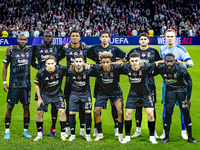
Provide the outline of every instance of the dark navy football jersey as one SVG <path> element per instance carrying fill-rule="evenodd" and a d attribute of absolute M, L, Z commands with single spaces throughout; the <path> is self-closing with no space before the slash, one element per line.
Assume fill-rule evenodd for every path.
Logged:
<path fill-rule="evenodd" d="M 156 65 L 155 63 L 149 63 L 145 65 L 140 67 L 140 69 L 136 71 L 132 70 L 131 65 L 130 63 L 126 63 L 128 64 L 124 64 L 122 68 L 126 75 L 128 75 L 129 80 L 131 84 L 130 91 L 133 94 L 137 96 L 141 96 L 148 95 L 150 94 L 150 90 L 148 82 L 148 74 L 152 72 L 155 69 Z"/>
<path fill-rule="evenodd" d="M 59 55 L 59 60 L 64 59 L 62 58 L 66 57 L 67 63 L 67 67 L 68 67 L 72 64 L 74 63 L 74 56 L 77 55 L 82 55 L 84 56 L 84 60 L 86 64 L 86 60 L 87 52 L 89 48 L 85 49 L 81 49 L 81 45 L 79 48 L 75 49 L 74 50 L 70 44 L 68 49 L 63 48 L 65 49 L 62 50 L 60 57 Z"/>
<path fill-rule="evenodd" d="M 68 75 L 71 86 L 71 92 L 75 94 L 86 93 L 84 92 L 89 93 L 90 93 L 90 88 L 89 77 L 91 76 L 95 76 L 95 73 L 92 68 L 88 69 L 83 68 L 85 69 L 80 73 L 74 72 L 70 72 L 72 71 L 68 70 Z"/>
<path fill-rule="evenodd" d="M 87 57 L 96 62 L 96 64 L 100 64 L 100 60 L 101 61 L 99 57 L 99 54 L 103 52 L 104 51 L 111 52 L 112 56 L 113 55 L 111 59 L 112 62 L 115 62 L 117 58 L 119 58 L 123 59 L 125 57 L 126 53 L 122 51 L 122 50 L 115 46 L 109 45 L 108 47 L 104 48 L 100 45 L 96 45 L 94 46 L 93 46 L 88 50 Z"/>
<path fill-rule="evenodd" d="M 45 47 L 44 43 L 43 45 L 34 45 L 32 46 L 33 50 L 33 59 L 35 60 L 36 57 L 38 61 L 38 70 L 43 68 L 44 66 L 45 68 L 45 59 L 48 55 L 52 55 L 56 58 L 57 62 L 57 66 L 59 63 L 59 61 L 58 56 L 61 52 L 63 48 L 63 45 L 52 45 L 49 47 Z"/>
<path fill-rule="evenodd" d="M 174 65 L 173 69 L 167 69 L 166 65 L 164 64 L 162 64 L 156 68 L 154 72 L 154 75 L 161 74 L 166 84 L 166 90 L 168 90 L 176 92 L 183 92 L 187 91 L 188 98 L 189 100 L 191 96 L 192 86 L 192 80 L 187 70 L 183 67 L 182 67 L 178 64 L 174 64 Z"/>
<path fill-rule="evenodd" d="M 150 47 L 146 50 L 144 51 L 140 49 L 140 47 L 136 48 L 135 48 L 130 51 L 127 56 L 126 58 L 129 62 L 129 57 L 131 53 L 136 52 L 138 52 L 140 55 L 141 61 L 146 64 L 149 63 L 154 63 L 156 61 L 162 60 L 160 56 L 158 51 L 155 49 Z M 149 79 L 149 84 L 151 85 L 155 85 L 154 78 L 152 77 L 150 78 Z"/>
<path fill-rule="evenodd" d="M 31 87 L 30 76 L 30 68 L 32 57 L 32 49 L 26 47 L 25 50 L 22 51 L 17 49 L 15 46 L 10 54 L 11 55 L 6 55 L 6 56 L 3 62 L 8 65 L 9 65 L 10 62 L 10 74 L 9 87 L 16 88 L 18 88 Z"/>
<path fill-rule="evenodd" d="M 39 70 L 36 76 L 34 83 L 38 84 L 40 88 L 40 93 L 42 96 L 42 94 L 50 96 L 54 96 L 58 94 L 62 93 L 61 88 L 63 77 L 66 76 L 67 72 L 67 67 L 62 66 L 58 65 L 54 66 L 56 67 L 54 72 L 50 73 L 46 70 L 46 67 L 43 68 Z"/>
<path fill-rule="evenodd" d="M 97 80 L 99 84 L 99 91 L 105 95 L 110 96 L 112 96 L 116 94 L 120 91 L 121 91 L 121 89 L 118 83 L 119 83 L 119 75 L 124 73 L 123 72 L 123 71 L 120 65 L 112 65 L 111 63 L 111 70 L 108 72 L 104 72 L 102 67 L 99 67 L 99 65 L 93 65 L 93 69 L 97 72 L 96 73 Z"/>

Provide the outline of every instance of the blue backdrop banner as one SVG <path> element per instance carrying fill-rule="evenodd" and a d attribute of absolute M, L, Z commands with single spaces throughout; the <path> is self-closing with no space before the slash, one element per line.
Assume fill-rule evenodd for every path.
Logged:
<path fill-rule="evenodd" d="M 125 36 L 127 37 L 111 37 L 110 44 L 113 45 L 139 45 L 139 37 L 129 37 Z M 200 45 L 200 37 L 177 37 L 176 39 L 176 43 L 182 45 Z M 99 37 L 82 37 L 80 42 L 84 42 L 88 45 L 97 45 L 101 43 Z M 0 46 L 6 46 L 13 45 L 17 45 L 17 38 L 15 37 L 12 37 L 8 38 L 0 38 Z M 150 45 L 161 45 L 166 44 L 165 38 L 163 37 L 150 37 Z M 44 43 L 42 39 L 42 37 L 30 37 L 29 36 L 27 45 L 43 44 Z M 52 44 L 65 44 L 69 42 L 71 38 L 67 37 L 54 37 Z"/>

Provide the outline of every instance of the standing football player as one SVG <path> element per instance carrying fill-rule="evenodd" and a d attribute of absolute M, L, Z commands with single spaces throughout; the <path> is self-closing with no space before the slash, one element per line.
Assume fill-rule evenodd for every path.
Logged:
<path fill-rule="evenodd" d="M 3 71 L 3 76 L 4 92 L 8 92 L 7 99 L 7 103 L 8 103 L 6 112 L 5 121 L 5 134 L 4 139 L 10 139 L 10 131 L 9 129 L 11 121 L 11 116 L 14 106 L 18 103 L 19 99 L 20 101 L 23 105 L 24 113 L 24 127 L 23 136 L 28 138 L 32 138 L 28 131 L 29 124 L 30 120 L 30 113 L 29 109 L 30 99 L 31 88 L 30 75 L 30 65 L 31 65 L 35 68 L 37 68 L 37 64 L 36 64 L 31 61 L 32 59 L 32 49 L 26 47 L 27 42 L 27 38 L 24 34 L 20 34 L 17 39 L 18 45 L 14 47 L 10 55 L 6 55 L 6 56 L 3 62 L 4 62 Z M 8 66 L 10 63 L 10 74 L 9 87 L 6 80 L 7 76 L 7 72 Z"/>
<path fill-rule="evenodd" d="M 61 136 L 61 141 L 65 141 L 67 136 L 69 135 L 65 133 L 66 123 L 66 119 L 65 108 L 64 97 L 62 94 L 61 87 L 63 78 L 66 74 L 67 70 L 67 68 L 59 65 L 56 65 L 56 59 L 54 56 L 50 55 L 45 58 L 45 65 L 47 66 L 39 70 L 37 74 L 34 83 L 35 81 L 35 89 L 38 97 L 37 106 L 37 113 L 36 122 L 38 134 L 36 138 L 33 140 L 36 141 L 41 140 L 43 136 L 42 134 L 43 124 L 43 115 L 44 111 L 48 112 L 48 104 L 53 102 L 60 114 Z"/>
<path fill-rule="evenodd" d="M 162 46 L 161 46 L 160 50 L 161 58 L 164 60 L 166 54 L 169 53 L 173 53 L 175 57 L 175 61 L 176 59 L 180 64 L 186 68 L 192 67 L 193 66 L 193 62 L 189 54 L 185 48 L 177 44 L 176 45 L 175 39 L 176 41 L 175 31 L 172 29 L 167 29 L 165 33 L 165 39 L 167 44 Z M 181 135 L 183 139 L 188 139 L 188 137 L 186 133 L 186 127 L 184 123 L 184 118 L 181 109 L 180 110 L 181 116 L 181 120 L 182 130 Z M 164 105 L 163 114 L 163 133 L 160 137 L 162 140 L 165 136 L 165 128 L 164 124 L 166 112 L 166 108 Z M 162 104 L 165 104 L 165 97 L 166 85 L 165 81 L 163 81 L 162 94 Z M 178 102 L 175 104 L 179 105 Z M 180 106 L 179 107 L 180 109 Z"/>
<path fill-rule="evenodd" d="M 138 52 L 140 54 L 141 62 L 146 64 L 155 62 L 156 61 L 161 60 L 161 58 L 158 51 L 155 49 L 148 46 L 149 41 L 149 37 L 148 34 L 143 32 L 139 35 L 139 39 L 140 47 L 132 49 L 128 54 L 126 59 L 129 60 L 129 55 L 134 52 Z M 131 136 L 132 138 L 135 137 L 141 136 L 141 131 L 142 113 L 142 104 L 139 104 L 136 108 L 135 116 L 136 124 L 136 129 L 135 133 Z M 156 113 L 155 109 L 156 97 L 156 89 L 154 79 L 155 78 L 151 77 L 148 82 L 150 89 L 154 104 L 154 118 L 156 121 Z M 155 138 L 158 138 L 156 131 L 155 133 Z"/>
<path fill-rule="evenodd" d="M 154 75 L 159 74 L 162 76 L 166 84 L 165 100 L 166 114 L 164 123 L 165 127 L 165 136 L 161 143 L 164 143 L 169 142 L 169 134 L 172 118 L 173 111 L 175 103 L 178 101 L 179 105 L 184 117 L 184 122 L 186 126 L 188 134 L 188 142 L 195 143 L 197 143 L 193 137 L 192 136 L 192 124 L 190 115 L 189 111 L 191 104 L 191 100 L 190 102 L 191 97 L 192 87 L 192 80 L 187 70 L 183 67 L 178 64 L 175 63 L 175 56 L 171 53 L 167 53 L 164 60 L 165 64 L 160 65 L 159 67 L 154 70 Z"/>

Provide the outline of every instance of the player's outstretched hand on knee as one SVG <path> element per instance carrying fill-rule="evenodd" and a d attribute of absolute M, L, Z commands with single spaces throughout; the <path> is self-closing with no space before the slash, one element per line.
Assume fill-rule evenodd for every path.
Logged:
<path fill-rule="evenodd" d="M 44 106 L 44 103 L 42 99 L 38 99 L 37 104 L 37 110 L 39 108 L 42 103 Z"/>

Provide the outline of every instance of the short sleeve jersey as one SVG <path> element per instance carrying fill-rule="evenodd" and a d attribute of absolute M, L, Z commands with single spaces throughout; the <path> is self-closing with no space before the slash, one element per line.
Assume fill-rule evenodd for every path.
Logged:
<path fill-rule="evenodd" d="M 103 52 L 104 51 L 111 52 L 112 56 L 113 55 L 111 59 L 112 62 L 115 62 L 117 57 L 122 59 L 123 58 L 125 57 L 126 53 L 122 51 L 122 50 L 115 46 L 109 45 L 108 47 L 104 48 L 100 45 L 96 45 L 94 46 L 93 46 L 88 50 L 87 57 L 96 62 L 96 64 L 100 64 L 100 60 L 101 61 L 99 57 L 99 54 Z"/>
<path fill-rule="evenodd" d="M 128 54 L 126 59 L 129 60 L 129 58 L 130 54 L 134 52 L 138 52 L 140 55 L 141 61 L 146 64 L 149 63 L 154 63 L 155 61 L 162 60 L 160 56 L 158 51 L 155 49 L 150 47 L 146 50 L 144 51 L 140 49 L 140 47 L 136 48 L 135 48 L 131 50 Z M 149 79 L 149 84 L 151 85 L 155 85 L 154 78 L 152 77 L 150 78 Z"/>
<path fill-rule="evenodd" d="M 8 65 L 10 64 L 10 74 L 9 87 L 16 88 L 20 88 L 31 87 L 30 76 L 30 67 L 32 59 L 32 49 L 27 47 L 22 51 L 18 49 L 16 48 L 18 47 L 14 47 L 10 55 L 6 55 L 6 56 L 3 62 Z"/>
<path fill-rule="evenodd" d="M 39 70 L 36 76 L 34 83 L 39 85 L 40 89 L 40 93 L 46 95 L 54 97 L 56 95 L 62 93 L 61 88 L 63 77 L 66 76 L 67 72 L 67 67 L 62 66 L 58 65 L 55 66 L 55 71 L 51 73 L 48 72 L 45 67 Z"/>
<path fill-rule="evenodd" d="M 150 90 L 148 84 L 148 74 L 153 73 L 151 72 L 155 69 L 156 65 L 155 63 L 149 63 L 143 66 L 141 66 L 139 70 L 135 71 L 131 68 L 131 64 L 129 63 L 125 64 L 124 64 L 122 68 L 126 75 L 128 75 L 129 80 L 131 84 L 130 91 L 132 93 L 137 96 L 149 95 L 150 94 Z"/>
<path fill-rule="evenodd" d="M 52 45 L 49 47 L 45 47 L 45 45 L 36 45 L 32 46 L 33 48 L 33 59 L 35 60 L 36 57 L 38 61 L 38 70 L 44 67 L 45 67 L 45 59 L 48 55 L 52 55 L 56 58 L 57 62 L 57 66 L 59 63 L 59 61 L 58 56 L 61 52 L 63 48 L 63 45 Z"/>

